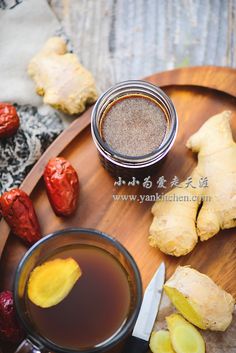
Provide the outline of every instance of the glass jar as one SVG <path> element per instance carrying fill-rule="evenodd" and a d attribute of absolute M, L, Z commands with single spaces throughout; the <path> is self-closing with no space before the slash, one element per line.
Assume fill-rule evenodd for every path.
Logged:
<path fill-rule="evenodd" d="M 158 167 L 171 148 L 175 140 L 178 126 L 178 120 L 176 111 L 172 101 L 159 87 L 147 82 L 139 80 L 129 80 L 117 84 L 113 86 L 100 96 L 93 109 L 91 119 L 91 129 L 93 139 L 98 151 L 101 162 L 105 169 L 115 178 L 121 177 L 125 179 L 135 177 L 144 177 L 155 173 L 158 169 Z M 123 155 L 113 150 L 104 140 L 101 135 L 101 119 L 108 106 L 123 97 L 128 97 L 132 95 L 149 98 L 153 101 L 155 101 L 165 114 L 167 121 L 167 126 L 164 138 L 160 145 L 150 153 L 140 156 L 133 156 Z"/>

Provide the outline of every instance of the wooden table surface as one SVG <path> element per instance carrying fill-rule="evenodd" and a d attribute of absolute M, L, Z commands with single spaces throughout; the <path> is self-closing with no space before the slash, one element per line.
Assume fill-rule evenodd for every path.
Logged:
<path fill-rule="evenodd" d="M 63 25 L 74 46 L 75 51 L 84 65 L 91 70 L 96 79 L 97 85 L 101 92 L 116 82 L 128 79 L 138 79 L 160 71 L 186 66 L 207 65 L 227 66 L 236 67 L 236 0 L 48 0 L 53 10 Z"/>

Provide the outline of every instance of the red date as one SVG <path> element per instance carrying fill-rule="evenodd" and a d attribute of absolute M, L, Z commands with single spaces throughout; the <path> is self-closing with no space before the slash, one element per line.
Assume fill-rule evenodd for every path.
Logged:
<path fill-rule="evenodd" d="M 0 211 L 2 215 L 10 227 L 13 233 L 19 237 L 27 243 L 31 245 L 38 241 L 41 237 L 41 233 L 39 223 L 34 209 L 33 204 L 29 197 L 23 190 L 19 189 L 13 189 L 4 193 L 0 198 Z"/>
<path fill-rule="evenodd" d="M 56 215 L 61 216 L 68 216 L 72 214 L 76 209 L 78 201 L 79 191 L 79 181 L 77 173 L 70 163 L 65 159 L 61 157 L 58 157 L 50 160 L 45 168 L 44 175 L 44 179 L 49 200 L 54 211 Z"/>
<path fill-rule="evenodd" d="M 15 107 L 10 104 L 6 103 L 0 103 L 0 138 L 4 138 L 9 137 L 15 134 L 19 127 L 20 123 L 19 117 L 15 108 Z"/>
<path fill-rule="evenodd" d="M 4 341 L 10 342 L 12 343 L 16 343 L 20 341 L 24 338 L 25 334 L 17 319 L 13 299 L 13 293 L 10 291 L 5 291 L 0 293 L 0 338 Z"/>

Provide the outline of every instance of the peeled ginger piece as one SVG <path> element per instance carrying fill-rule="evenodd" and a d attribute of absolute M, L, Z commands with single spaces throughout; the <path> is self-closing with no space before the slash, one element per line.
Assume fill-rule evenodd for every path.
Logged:
<path fill-rule="evenodd" d="M 172 314 L 166 318 L 168 328 L 170 332 L 171 342 L 175 352 L 178 353 L 205 353 L 205 343 L 202 336 L 198 330 L 194 326 L 184 319 L 181 315 L 177 314 Z"/>
<path fill-rule="evenodd" d="M 170 334 L 168 331 L 164 330 L 158 330 L 160 331 L 152 332 L 149 345 L 150 348 L 153 353 L 175 353 L 175 352 L 172 347 L 171 343 Z"/>
<path fill-rule="evenodd" d="M 61 259 L 58 258 L 44 263 L 36 268 L 31 272 L 30 277 L 28 283 L 28 296 L 31 301 L 36 305 L 42 308 L 48 308 L 56 305 L 59 303 L 69 294 L 76 282 L 80 277 L 82 273 L 80 268 L 77 262 L 73 258 Z"/>

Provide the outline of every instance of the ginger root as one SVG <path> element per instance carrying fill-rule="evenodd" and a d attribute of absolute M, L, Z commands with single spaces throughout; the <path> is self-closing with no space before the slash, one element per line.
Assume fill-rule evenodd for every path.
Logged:
<path fill-rule="evenodd" d="M 230 124 L 230 111 L 225 111 L 220 114 L 214 116 L 207 120 L 197 132 L 188 139 L 187 143 L 187 147 L 193 151 L 198 153 L 198 163 L 191 176 L 193 181 L 193 185 L 198 185 L 199 178 L 207 178 L 208 182 L 208 187 L 204 188 L 183 188 L 184 182 L 166 194 L 166 198 L 155 203 L 152 208 L 154 218 L 150 227 L 149 240 L 150 245 L 158 248 L 162 251 L 167 254 L 178 256 L 185 255 L 192 251 L 198 240 L 198 236 L 203 241 L 212 237 L 222 229 L 228 229 L 236 226 L 236 144 L 233 140 Z M 170 199 L 175 195 L 175 200 Z"/>
<path fill-rule="evenodd" d="M 149 344 L 150 350 L 154 353 L 175 353 L 175 352 L 172 347 L 171 343 L 170 334 L 168 331 L 164 330 L 160 330 L 158 331 L 154 331 L 152 332 Z"/>
<path fill-rule="evenodd" d="M 31 272 L 30 277 L 28 282 L 28 286 L 27 290 L 29 299 L 36 305 L 43 308 L 48 308 L 55 305 L 59 304 L 70 292 L 75 284 L 82 274 L 81 270 L 77 262 L 72 258 L 62 259 L 58 258 L 53 260 L 48 261 L 37 267 Z"/>
<path fill-rule="evenodd" d="M 194 248 L 198 241 L 198 234 L 195 225 L 196 215 L 200 202 L 192 199 L 196 194 L 197 190 L 191 188 L 183 189 L 184 183 L 181 183 L 179 188 L 175 188 L 166 194 L 168 199 L 161 200 L 155 203 L 152 208 L 152 211 L 154 218 L 150 228 L 149 244 L 154 247 L 158 246 L 161 251 L 167 254 L 178 256 L 184 255 L 190 252 Z M 184 199 L 177 205 L 175 201 L 171 201 L 171 197 L 182 197 L 183 191 L 184 190 L 184 196 L 191 201 L 185 201 Z M 192 175 L 193 181 L 198 177 L 197 171 L 196 169 Z"/>
<path fill-rule="evenodd" d="M 94 79 L 91 73 L 80 64 L 76 55 L 71 53 L 67 53 L 67 49 L 66 44 L 62 38 L 58 37 L 51 37 L 46 43 L 39 53 L 30 61 L 28 68 L 28 74 L 36 81 L 36 91 L 39 95 L 44 96 L 44 103 L 49 104 L 62 111 L 69 114 L 77 114 L 82 112 L 85 110 L 86 104 L 90 104 L 96 101 L 97 97 L 97 93 Z"/>
<path fill-rule="evenodd" d="M 184 319 L 181 315 L 177 314 L 172 314 L 166 318 L 167 324 L 170 334 L 171 342 L 175 352 L 178 353 L 205 353 L 205 343 L 203 338 L 198 330 L 191 324 Z"/>
<path fill-rule="evenodd" d="M 207 276 L 187 266 L 178 266 L 173 276 L 164 284 L 164 289 L 173 304 L 177 309 L 189 322 L 202 329 L 209 329 L 213 331 L 225 331 L 232 321 L 232 315 L 234 308 L 235 301 L 231 294 L 228 293 L 222 289 Z"/>

